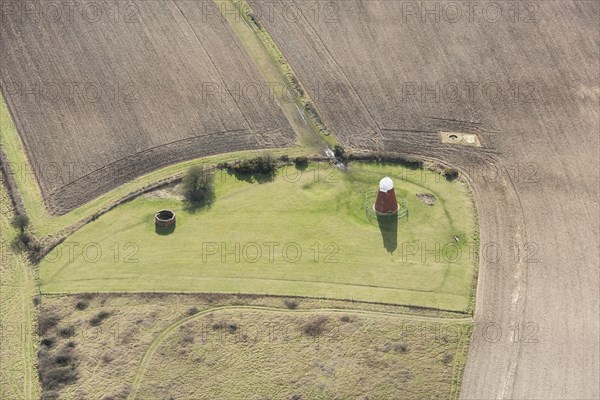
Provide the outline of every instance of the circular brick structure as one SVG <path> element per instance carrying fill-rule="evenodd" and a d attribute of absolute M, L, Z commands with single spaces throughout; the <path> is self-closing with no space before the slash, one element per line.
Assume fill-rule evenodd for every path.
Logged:
<path fill-rule="evenodd" d="M 174 212 L 170 210 L 161 210 L 155 214 L 155 222 L 157 226 L 162 227 L 170 227 L 175 225 L 176 218 Z"/>

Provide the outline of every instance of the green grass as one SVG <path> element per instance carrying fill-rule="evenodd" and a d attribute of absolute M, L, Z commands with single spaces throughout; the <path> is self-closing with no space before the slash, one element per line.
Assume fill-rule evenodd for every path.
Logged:
<path fill-rule="evenodd" d="M 179 200 L 142 197 L 120 206 L 79 230 L 47 256 L 39 266 L 43 292 L 130 291 L 169 291 L 250 293 L 309 296 L 425 306 L 465 312 L 469 307 L 469 296 L 476 263 L 469 255 L 474 246 L 469 241 L 476 237 L 474 210 L 466 185 L 461 182 L 449 182 L 437 174 L 398 166 L 354 163 L 349 174 L 344 174 L 324 164 L 313 164 L 297 178 L 294 166 L 280 171 L 274 181 L 261 184 L 242 181 L 223 172 L 216 177 L 216 201 L 211 208 L 192 211 Z M 367 218 L 364 208 L 364 191 L 376 189 L 379 179 L 388 174 L 395 180 L 397 193 L 408 201 L 410 218 L 398 220 L 397 247 L 391 254 L 385 247 L 382 234 L 376 220 Z M 172 234 L 162 235 L 155 233 L 153 214 L 164 207 L 177 212 L 177 226 Z M 463 255 L 455 262 L 447 262 L 454 254 L 440 254 L 444 245 L 454 242 L 453 236 L 459 236 Z M 423 205 L 414 195 L 421 192 L 434 193 L 438 200 L 434 206 Z"/>

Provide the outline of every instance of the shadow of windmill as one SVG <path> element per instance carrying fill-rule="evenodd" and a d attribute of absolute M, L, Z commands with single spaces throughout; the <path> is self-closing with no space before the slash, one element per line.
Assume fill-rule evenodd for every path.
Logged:
<path fill-rule="evenodd" d="M 397 249 L 398 223 L 398 219 L 397 215 L 378 215 L 377 219 L 379 227 L 382 237 L 384 247 L 389 253 L 393 253 Z"/>

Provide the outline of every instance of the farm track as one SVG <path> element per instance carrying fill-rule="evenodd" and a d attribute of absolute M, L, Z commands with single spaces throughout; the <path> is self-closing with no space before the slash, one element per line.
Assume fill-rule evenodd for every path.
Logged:
<path fill-rule="evenodd" d="M 383 1 L 336 1 L 334 20 L 316 17 L 314 8 L 325 3 L 293 3 L 303 17 L 291 20 L 283 0 L 276 3 L 274 16 L 260 20 L 279 46 L 315 102 L 322 119 L 339 141 L 358 152 L 375 151 L 410 155 L 439 161 L 460 169 L 471 183 L 478 210 L 482 251 L 491 244 L 502 251 L 500 258 L 482 257 L 477 288 L 475 327 L 494 323 L 500 330 L 500 339 L 491 342 L 474 330 L 460 397 L 467 399 L 518 398 L 600 398 L 599 213 L 598 171 L 600 72 L 599 3 L 592 1 L 535 1 L 535 19 L 527 21 L 524 13 L 519 20 L 504 18 L 494 24 L 475 14 L 476 21 L 447 22 L 442 16 L 423 21 L 420 13 L 404 15 L 403 2 Z M 500 87 L 504 90 L 491 97 L 481 92 L 451 100 L 440 91 L 432 99 L 431 88 L 469 82 Z M 484 147 L 473 148 L 441 143 L 435 139 L 439 131 L 477 132 Z M 336 86 L 326 97 L 316 91 L 327 83 Z M 518 3 L 498 2 L 500 8 Z M 257 9 L 261 1 L 249 0 Z M 445 7 L 444 1 L 431 7 Z"/>
<path fill-rule="evenodd" d="M 351 313 L 356 314 L 376 316 L 395 317 L 403 318 L 417 321 L 438 322 L 453 322 L 471 324 L 472 318 L 452 318 L 432 317 L 418 316 L 407 314 L 361 310 L 345 309 L 335 309 L 321 308 L 292 310 L 273 307 L 261 306 L 219 306 L 199 312 L 193 315 L 181 319 L 175 322 L 163 330 L 152 342 L 144 354 L 141 360 L 131 386 L 131 391 L 127 400 L 134 400 L 136 397 L 146 371 L 152 358 L 160 346 L 167 337 L 175 332 L 177 328 L 197 318 L 221 311 L 226 310 L 242 311 L 246 310 L 255 310 L 263 312 L 286 313 L 313 313 L 317 312 L 322 313 L 339 313 L 346 314 Z"/>
<path fill-rule="evenodd" d="M 35 284 L 35 273 L 23 255 L 15 254 L 10 247 L 10 217 L 13 212 L 9 210 L 10 200 L 4 187 L 3 179 L 0 179 L 0 207 L 3 211 L 0 216 L 0 257 L 2 264 L 0 271 L 0 323 L 2 335 L 0 342 L 0 365 L 2 371 L 0 375 L 0 397 L 9 399 L 33 399 L 38 397 L 40 391 L 36 370 L 36 340 L 34 336 L 35 324 L 35 309 L 32 300 L 37 291 Z"/>
<path fill-rule="evenodd" d="M 43 17 L 36 21 L 17 14 L 6 14 L 0 28 L 0 79 L 2 92 L 19 133 L 48 209 L 55 214 L 63 214 L 139 176 L 162 167 L 190 159 L 235 151 L 290 147 L 298 143 L 298 138 L 278 106 L 264 93 L 268 86 L 225 19 L 218 17 L 218 7 L 210 2 L 137 2 L 133 21 L 105 17 L 93 23 L 79 15 L 66 23 L 55 23 Z M 248 85 L 259 89 L 260 98 L 251 98 L 243 92 Z M 9 1 L 3 7 L 19 9 L 21 1 Z M 52 45 L 40 45 L 40 37 L 53 37 Z M 95 89 L 93 99 L 86 87 Z M 205 18 L 210 11 L 214 18 Z"/>

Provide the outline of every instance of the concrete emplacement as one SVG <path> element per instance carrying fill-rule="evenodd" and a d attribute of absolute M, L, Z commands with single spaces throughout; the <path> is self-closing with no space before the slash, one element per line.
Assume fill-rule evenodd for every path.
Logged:
<path fill-rule="evenodd" d="M 170 227 L 175 225 L 176 218 L 174 212 L 170 210 L 161 210 L 155 214 L 155 222 L 157 226 L 162 227 Z"/>

